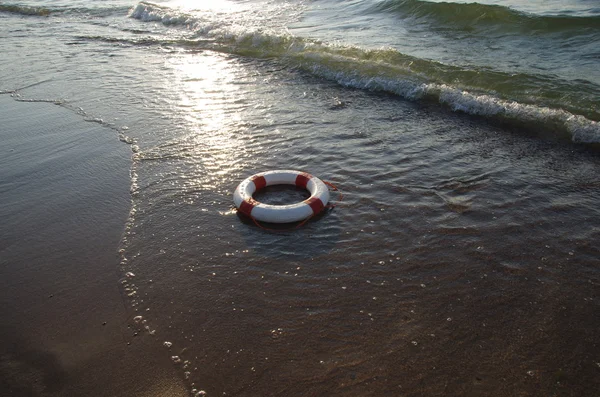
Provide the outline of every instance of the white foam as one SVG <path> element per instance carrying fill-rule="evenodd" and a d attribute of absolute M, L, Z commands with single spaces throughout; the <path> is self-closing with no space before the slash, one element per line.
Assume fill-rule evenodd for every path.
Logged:
<path fill-rule="evenodd" d="M 600 143 L 600 127 L 599 122 L 591 121 L 581 116 L 575 116 L 573 115 L 566 120 L 566 125 L 571 135 L 574 142 L 583 143 Z"/>
<path fill-rule="evenodd" d="M 574 143 L 600 143 L 600 126 L 597 122 L 564 110 L 500 99 L 491 95 L 481 94 L 476 94 L 447 85 L 431 83 L 427 84 L 407 79 L 362 76 L 355 72 L 348 73 L 331 69 L 322 64 L 316 63 L 310 69 L 314 74 L 337 82 L 345 86 L 376 91 L 389 92 L 410 100 L 418 100 L 425 97 L 436 99 L 443 105 L 448 107 L 454 111 L 478 116 L 508 120 L 529 125 L 535 125 L 550 131 L 561 131 L 569 135 Z"/>
<path fill-rule="evenodd" d="M 171 361 L 172 359 L 173 363 L 178 364 L 181 362 L 181 358 L 178 356 L 171 356 Z"/>
<path fill-rule="evenodd" d="M 196 21 L 189 15 L 182 13 L 170 13 L 172 10 L 166 7 L 161 7 L 157 5 L 144 2 L 140 2 L 130 13 L 130 17 L 146 22 L 160 22 L 166 25 L 194 25 Z"/>

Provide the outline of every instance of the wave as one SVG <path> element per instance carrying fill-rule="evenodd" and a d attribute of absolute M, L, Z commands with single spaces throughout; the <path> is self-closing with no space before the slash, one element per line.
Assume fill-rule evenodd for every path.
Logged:
<path fill-rule="evenodd" d="M 0 12 L 6 13 L 17 14 L 27 16 L 47 16 L 51 14 L 54 10 L 43 7 L 38 7 L 15 5 L 6 4 L 8 5 L 0 4 Z"/>
<path fill-rule="evenodd" d="M 334 45 L 293 36 L 286 31 L 277 32 L 261 28 L 240 26 L 229 22 L 200 18 L 165 7 L 143 2 L 131 11 L 130 17 L 145 21 L 160 22 L 168 26 L 178 25 L 190 30 L 191 35 L 185 39 L 173 40 L 152 39 L 156 45 L 191 47 L 230 53 L 247 57 L 276 59 L 289 66 L 338 83 L 344 86 L 389 93 L 411 100 L 434 101 L 455 111 L 533 128 L 554 134 L 569 136 L 574 142 L 600 143 L 600 110 L 597 99 L 600 95 L 600 89 L 592 83 L 585 81 L 564 81 L 543 76 L 520 74 L 514 75 L 482 68 L 457 67 L 407 55 L 390 48 L 370 50 L 352 46 Z M 148 39 L 140 39 L 140 44 L 149 45 Z"/>
<path fill-rule="evenodd" d="M 138 19 L 145 22 L 159 22 L 165 25 L 196 25 L 199 21 L 191 15 L 183 12 L 174 10 L 168 7 L 146 2 L 140 2 L 131 12 L 129 16 L 132 18 Z"/>
<path fill-rule="evenodd" d="M 452 110 L 520 127 L 525 127 L 547 135 L 570 138 L 575 143 L 600 143 L 600 124 L 596 121 L 565 109 L 569 107 L 557 102 L 552 106 L 543 106 L 543 98 L 521 102 L 503 97 L 497 92 L 483 90 L 479 87 L 464 89 L 456 85 L 442 82 L 438 79 L 433 79 L 417 67 L 405 69 L 396 65 L 383 65 L 379 62 L 370 62 L 313 52 L 304 54 L 301 67 L 318 76 L 335 81 L 344 86 L 391 93 L 410 100 L 436 101 Z M 592 115 L 600 118 L 596 104 L 596 108 Z M 418 60 L 426 64 L 431 61 Z"/>
<path fill-rule="evenodd" d="M 433 2 L 421 0 L 385 0 L 373 8 L 374 11 L 399 14 L 402 18 L 412 18 L 431 22 L 438 26 L 449 27 L 461 30 L 472 30 L 476 28 L 500 30 L 510 32 L 524 32 L 541 34 L 568 31 L 582 31 L 588 29 L 600 30 L 600 16 L 595 15 L 589 16 L 557 15 L 539 15 L 520 12 L 505 6 L 474 3 Z"/>
<path fill-rule="evenodd" d="M 98 17 L 101 16 L 106 16 L 114 14 L 121 14 L 130 10 L 131 7 L 108 7 L 86 8 L 70 8 L 66 7 L 58 8 L 39 7 L 33 6 L 28 6 L 13 4 L 0 4 L 0 13 L 8 13 L 31 17 L 47 17 L 52 15 L 65 14 L 85 14 Z"/>

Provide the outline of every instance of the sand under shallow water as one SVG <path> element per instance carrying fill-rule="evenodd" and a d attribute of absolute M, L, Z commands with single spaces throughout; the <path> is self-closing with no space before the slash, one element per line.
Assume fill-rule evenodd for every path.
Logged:
<path fill-rule="evenodd" d="M 116 267 L 116 250 L 129 209 L 129 147 L 118 141 L 113 131 L 94 123 L 86 122 L 76 114 L 50 103 L 26 103 L 14 101 L 9 95 L 0 95 L 0 247 L 0 341 L 0 394 L 6 396 L 184 396 L 186 391 L 167 358 L 151 348 L 153 338 L 135 329 L 118 287 Z"/>
<path fill-rule="evenodd" d="M 592 144 L 600 141 L 598 123 L 597 12 L 586 16 L 576 11 L 590 2 L 574 0 L 550 8 L 527 1 L 527 10 L 494 6 L 414 1 L 234 1 L 243 7 L 215 11 L 208 2 L 194 2 L 195 11 L 178 9 L 184 1 L 132 2 L 128 0 L 52 2 L 26 0 L 31 7 L 0 6 L 0 91 L 24 100 L 62 103 L 18 103 L 3 94 L 0 155 L 0 243 L 3 332 L 2 383 L 15 395 L 166 395 L 170 393 L 248 396 L 550 396 L 597 397 L 600 389 L 599 298 L 600 272 L 600 154 Z M 231 196 L 238 182 L 259 171 L 290 168 L 306 171 L 338 186 L 345 196 L 341 205 L 297 229 L 271 233 L 234 213 Z"/>

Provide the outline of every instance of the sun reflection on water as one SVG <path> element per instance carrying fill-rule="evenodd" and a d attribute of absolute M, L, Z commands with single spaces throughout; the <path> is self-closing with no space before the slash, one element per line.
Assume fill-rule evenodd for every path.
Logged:
<path fill-rule="evenodd" d="M 182 140 L 194 167 L 186 177 L 193 179 L 192 183 L 207 188 L 218 189 L 229 184 L 231 172 L 242 167 L 247 151 L 246 128 L 242 114 L 249 105 L 247 95 L 242 88 L 243 80 L 247 77 L 238 61 L 221 54 L 206 51 L 199 54 L 180 54 L 169 61 L 176 73 L 176 89 L 179 93 L 178 111 L 185 124 L 186 135 Z"/>
<path fill-rule="evenodd" d="M 200 2 L 195 0 L 175 0 L 169 5 L 179 8 L 183 10 L 192 11 L 204 11 L 225 12 L 238 11 L 242 9 L 243 5 L 232 1 L 224 0 L 205 0 Z"/>

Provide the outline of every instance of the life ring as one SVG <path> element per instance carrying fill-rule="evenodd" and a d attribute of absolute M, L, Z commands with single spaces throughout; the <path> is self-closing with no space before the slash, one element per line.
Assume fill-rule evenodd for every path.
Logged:
<path fill-rule="evenodd" d="M 274 170 L 256 174 L 242 181 L 237 187 L 233 196 L 234 203 L 239 212 L 256 220 L 273 223 L 288 223 L 301 221 L 318 214 L 324 209 L 329 200 L 329 189 L 323 181 L 313 175 L 303 172 L 291 170 Z M 298 203 L 287 205 L 271 205 L 258 202 L 252 197 L 255 192 L 267 186 L 282 184 L 293 185 L 309 190 L 311 196 L 307 199 Z"/>

